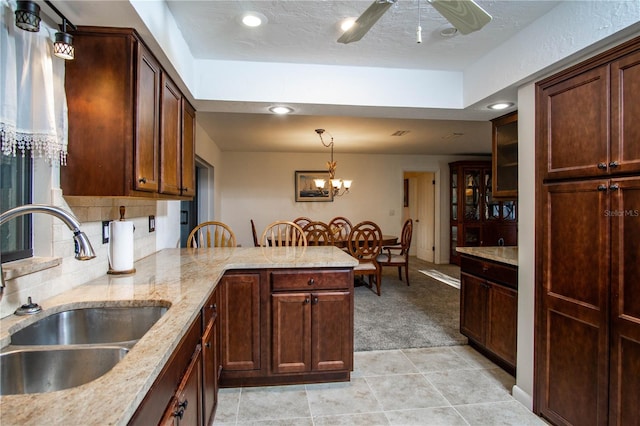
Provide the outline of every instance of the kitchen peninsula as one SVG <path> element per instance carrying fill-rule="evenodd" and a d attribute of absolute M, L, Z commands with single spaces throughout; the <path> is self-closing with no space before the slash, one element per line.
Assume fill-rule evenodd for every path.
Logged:
<path fill-rule="evenodd" d="M 460 309 L 460 332 L 469 338 L 469 343 L 510 373 L 515 375 L 516 362 L 517 318 L 517 306 L 518 248 L 514 246 L 503 246 L 499 247 L 458 247 L 457 250 L 460 255 L 461 276 Z"/>
<path fill-rule="evenodd" d="M 349 358 L 341 364 L 342 380 L 348 380 L 353 358 L 353 291 L 352 269 L 358 262 L 335 247 L 319 247 L 245 248 L 240 247 L 207 249 L 165 249 L 135 263 L 136 273 L 132 275 L 105 275 L 50 299 L 39 302 L 45 312 L 29 317 L 10 316 L 0 320 L 0 347 L 10 345 L 10 335 L 45 316 L 70 309 L 101 306 L 145 306 L 154 305 L 169 306 L 168 310 L 113 369 L 97 379 L 81 386 L 55 392 L 19 395 L 0 396 L 0 409 L 3 425 L 80 424 L 126 424 L 131 420 L 167 364 L 171 362 L 184 337 L 200 322 L 207 304 L 225 278 L 254 272 L 260 279 L 260 330 L 261 348 L 269 347 L 268 335 L 273 339 L 277 332 L 271 325 L 277 318 L 286 319 L 296 315 L 279 317 L 273 312 L 272 299 L 285 296 L 290 299 L 302 295 L 303 303 L 309 299 L 308 308 L 323 312 L 322 289 L 332 294 L 331 302 L 340 291 L 332 290 L 338 281 L 345 295 L 339 312 L 349 315 L 348 320 L 342 319 L 350 329 Z M 261 354 L 261 371 L 273 376 L 278 374 L 276 367 L 282 367 L 291 378 L 295 376 L 287 364 L 275 365 L 276 356 Z M 312 371 L 304 376 L 304 380 L 318 380 L 324 373 L 316 377 Z M 305 281 L 304 291 L 298 289 L 301 279 Z"/>

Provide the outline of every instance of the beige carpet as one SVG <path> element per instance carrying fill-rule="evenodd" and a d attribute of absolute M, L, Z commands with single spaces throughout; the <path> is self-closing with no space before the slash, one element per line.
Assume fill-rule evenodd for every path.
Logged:
<path fill-rule="evenodd" d="M 421 273 L 420 270 L 434 270 L 451 277 L 459 279 L 459 268 L 454 265 L 438 265 L 422 261 L 412 256 L 409 263 L 410 286 L 398 279 L 397 268 L 383 268 L 382 294 L 379 298 L 375 292 L 366 287 L 355 287 L 354 341 L 355 351 L 362 351 L 458 345 L 467 343 L 467 339 L 459 333 L 459 290 Z"/>

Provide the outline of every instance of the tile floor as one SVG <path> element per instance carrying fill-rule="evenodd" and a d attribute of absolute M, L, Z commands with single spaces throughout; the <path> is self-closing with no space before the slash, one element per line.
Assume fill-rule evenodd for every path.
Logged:
<path fill-rule="evenodd" d="M 355 367 L 350 382 L 341 383 L 220 389 L 215 425 L 279 425 L 284 426 L 361 425 L 547 425 L 512 397 L 510 392 L 515 379 L 467 345 L 449 347 L 360 352 L 354 354 Z"/>

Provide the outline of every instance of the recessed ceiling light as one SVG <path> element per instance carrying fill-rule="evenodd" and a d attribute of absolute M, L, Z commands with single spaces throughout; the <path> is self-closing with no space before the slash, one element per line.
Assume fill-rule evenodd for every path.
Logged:
<path fill-rule="evenodd" d="M 346 18 L 340 22 L 340 27 L 342 31 L 346 31 L 352 27 L 355 22 L 357 18 L 352 17 Z"/>
<path fill-rule="evenodd" d="M 270 112 L 280 115 L 284 115 L 293 112 L 293 108 L 292 108 L 285 106 L 273 106 L 269 108 Z"/>
<path fill-rule="evenodd" d="M 501 110 L 509 108 L 513 106 L 515 104 L 512 102 L 498 102 L 500 103 L 496 103 L 489 105 L 488 104 L 488 108 L 494 110 Z"/>
<path fill-rule="evenodd" d="M 256 27 L 261 25 L 267 22 L 267 18 L 262 14 L 258 12 L 252 12 L 254 11 L 245 13 L 242 17 L 241 20 L 243 24 L 249 27 Z"/>

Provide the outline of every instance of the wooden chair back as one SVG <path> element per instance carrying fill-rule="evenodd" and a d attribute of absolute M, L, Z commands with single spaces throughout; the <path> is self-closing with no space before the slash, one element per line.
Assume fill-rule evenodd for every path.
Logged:
<path fill-rule="evenodd" d="M 265 229 L 259 241 L 262 246 L 307 246 L 307 241 L 304 232 L 300 226 L 290 221 L 277 221 L 268 225 Z"/>
<path fill-rule="evenodd" d="M 254 247 L 260 247 L 260 243 L 259 242 L 255 225 L 253 220 L 251 219 L 250 221 L 251 225 Z"/>
<path fill-rule="evenodd" d="M 333 245 L 334 241 L 333 236 L 327 224 L 319 221 L 310 222 L 302 228 L 304 233 L 307 240 L 307 245 L 312 246 L 318 246 Z"/>
<path fill-rule="evenodd" d="M 370 289 L 375 281 L 377 295 L 381 296 L 381 287 L 382 271 L 381 267 L 377 261 L 377 257 L 380 253 L 382 246 L 382 232 L 378 225 L 370 221 L 365 221 L 359 223 L 353 227 L 348 238 L 348 247 L 349 253 L 359 261 L 359 265 L 354 268 L 353 272 L 355 276 L 368 276 L 368 286 Z"/>
<path fill-rule="evenodd" d="M 369 221 L 363 221 L 354 226 L 351 231 L 348 238 L 348 243 L 349 253 L 354 257 L 360 261 L 360 263 L 367 262 L 376 263 L 376 258 L 380 253 L 381 250 L 382 234 L 381 230 L 376 223 Z"/>
<path fill-rule="evenodd" d="M 313 220 L 307 217 L 299 217 L 295 219 L 292 222 L 296 224 L 302 228 L 312 221 Z"/>
<path fill-rule="evenodd" d="M 405 267 L 405 276 L 407 285 L 410 285 L 409 280 L 408 262 L 409 260 L 409 252 L 411 244 L 413 223 L 412 219 L 407 219 L 404 224 L 402 230 L 401 240 L 399 244 L 387 246 L 383 246 L 381 254 L 377 258 L 378 262 L 382 267 L 391 266 L 398 268 L 398 277 L 402 282 L 402 268 Z"/>
<path fill-rule="evenodd" d="M 333 218 L 328 224 L 333 236 L 334 241 L 347 241 L 352 228 L 352 223 L 347 218 L 338 216 Z"/>
<path fill-rule="evenodd" d="M 235 235 L 229 226 L 221 222 L 215 221 L 207 221 L 196 226 L 190 233 L 187 240 L 187 247 L 197 248 L 210 247 L 236 247 L 236 239 Z"/>

